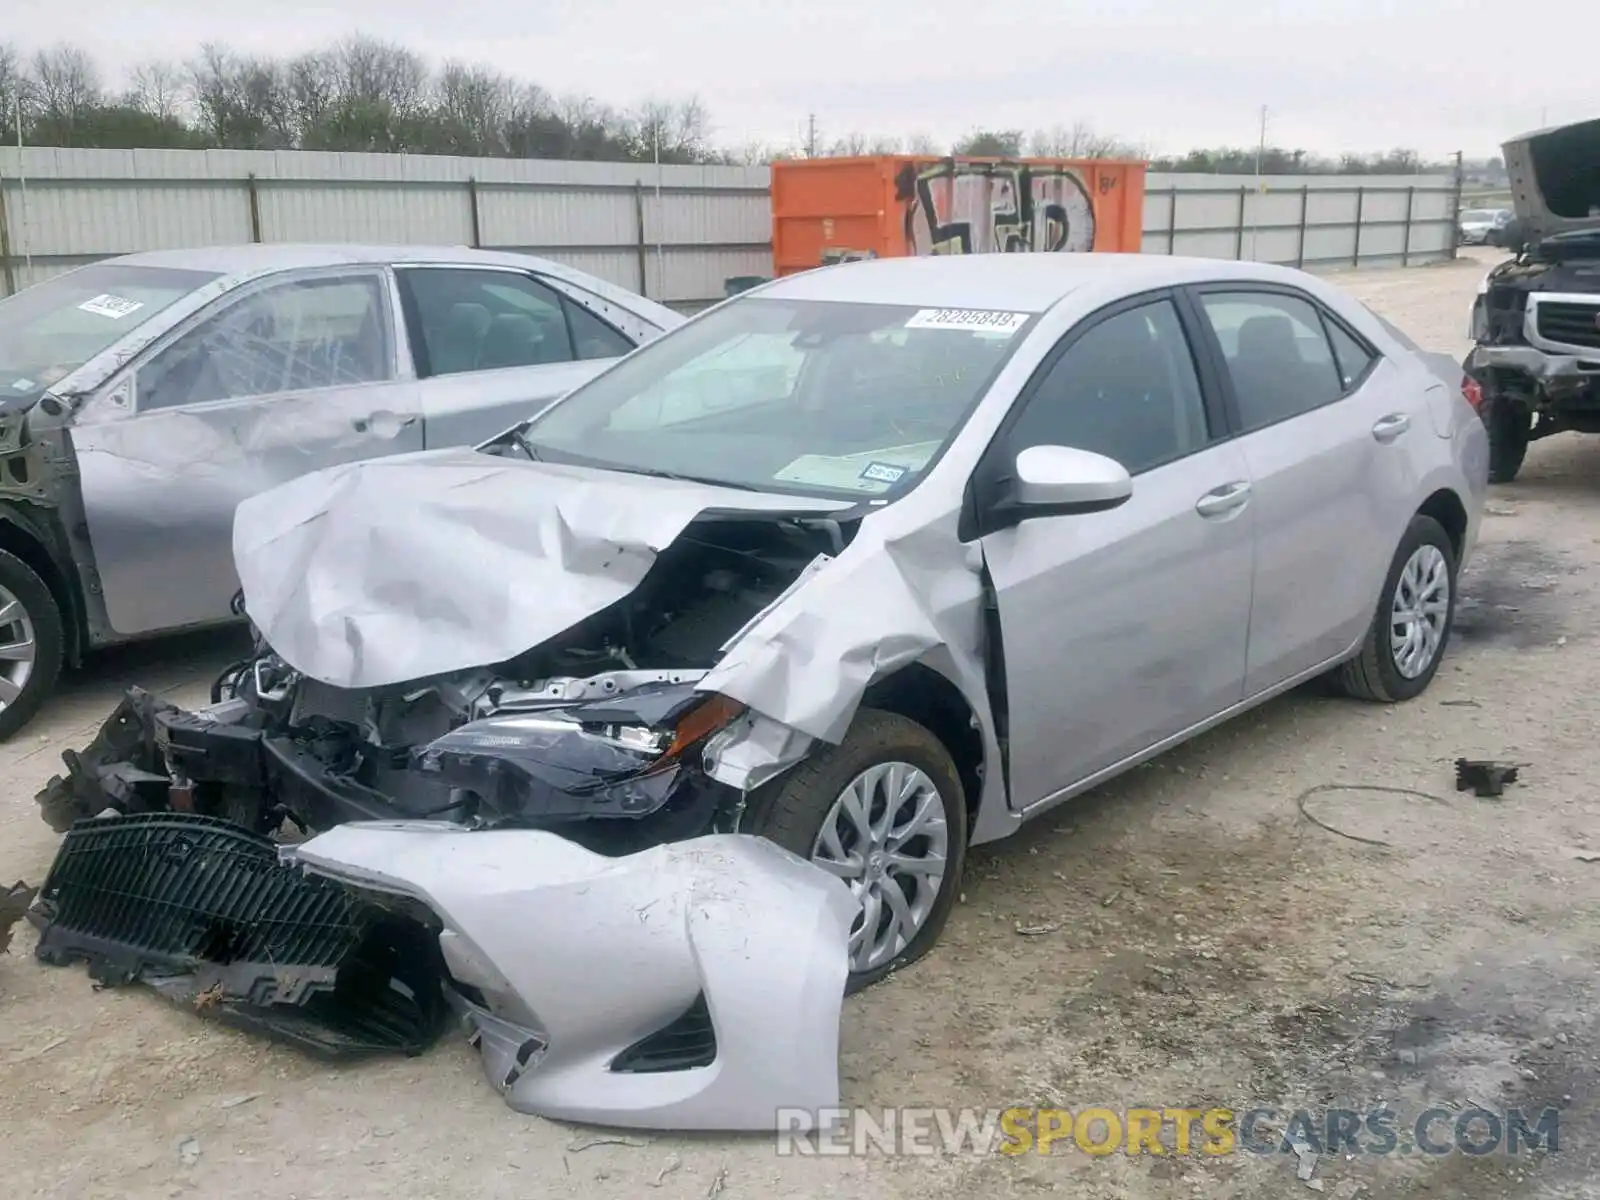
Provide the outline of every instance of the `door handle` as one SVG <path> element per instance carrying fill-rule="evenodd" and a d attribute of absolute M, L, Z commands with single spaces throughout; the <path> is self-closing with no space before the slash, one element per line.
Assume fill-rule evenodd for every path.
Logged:
<path fill-rule="evenodd" d="M 1410 417 L 1403 413 L 1393 413 L 1380 418 L 1372 427 L 1372 435 L 1380 444 L 1390 444 L 1410 428 Z"/>
<path fill-rule="evenodd" d="M 351 423 L 354 430 L 359 433 L 369 432 L 375 425 L 380 434 L 391 436 L 414 425 L 419 420 L 415 414 L 403 417 L 398 417 L 392 413 L 380 412 L 364 417 L 353 418 Z"/>
<path fill-rule="evenodd" d="M 1252 487 L 1247 481 L 1236 481 L 1211 490 L 1199 498 L 1195 505 L 1196 512 L 1204 518 L 1210 519 L 1223 517 L 1241 510 L 1248 502 Z"/>

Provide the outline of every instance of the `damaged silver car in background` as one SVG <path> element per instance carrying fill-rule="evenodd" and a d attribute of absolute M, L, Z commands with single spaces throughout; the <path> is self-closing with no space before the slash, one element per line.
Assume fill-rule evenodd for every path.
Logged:
<path fill-rule="evenodd" d="M 223 818 L 258 835 L 289 824 L 334 833 L 345 878 L 369 877 L 381 857 L 388 888 L 427 892 L 385 846 L 428 838 L 428 823 L 449 827 L 453 887 L 500 889 L 494 836 L 536 830 L 612 858 L 723 833 L 759 834 L 846 882 L 856 905 L 848 949 L 851 987 L 864 986 L 929 950 L 952 909 L 968 845 L 1001 838 L 1038 813 L 1299 682 L 1328 672 L 1361 699 L 1404 702 L 1426 689 L 1449 642 L 1457 572 L 1475 541 L 1487 472 L 1484 428 L 1470 404 L 1361 305 L 1325 280 L 1269 265 L 1131 255 L 997 255 L 852 263 L 776 280 L 697 317 L 483 446 L 331 467 L 244 501 L 234 524 L 234 554 L 258 651 L 218 680 L 212 706 L 189 713 L 136 691 L 39 800 L 56 829 L 105 811 Z"/>
<path fill-rule="evenodd" d="M 103 646 L 237 619 L 229 603 L 237 588 L 229 535 L 238 500 L 318 467 L 431 448 L 474 444 L 543 407 L 643 342 L 683 322 L 672 310 L 569 267 L 523 255 L 456 248 L 276 245 L 153 252 L 126 256 L 67 271 L 0 301 L 0 739 L 23 727 L 50 692 L 62 667 Z"/>

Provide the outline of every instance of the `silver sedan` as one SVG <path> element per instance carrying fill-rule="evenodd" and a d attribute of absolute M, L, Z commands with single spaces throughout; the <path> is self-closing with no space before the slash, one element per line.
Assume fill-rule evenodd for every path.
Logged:
<path fill-rule="evenodd" d="M 63 663 L 104 645 L 227 620 L 236 588 L 229 534 L 238 500 L 306 471 L 335 463 L 482 440 L 544 406 L 638 345 L 683 321 L 678 313 L 581 272 L 531 256 L 451 248 L 268 245 L 135 254 L 59 275 L 0 302 L 0 738 L 24 725 L 52 687 Z"/>
<path fill-rule="evenodd" d="M 888 260 L 833 266 L 776 280 L 693 319 L 486 445 L 317 471 L 239 505 L 235 557 L 260 651 L 202 719 L 159 711 L 136 695 L 111 720 L 149 724 L 142 746 L 165 745 L 162 723 L 184 730 L 180 761 L 138 750 L 132 766 L 173 773 L 236 819 L 270 829 L 286 807 L 313 829 L 388 816 L 553 830 L 612 855 L 715 831 L 763 835 L 847 881 L 860 905 L 849 946 L 857 987 L 925 953 L 952 911 L 967 851 L 1304 680 L 1330 673 L 1351 696 L 1390 704 L 1419 696 L 1437 671 L 1451 634 L 1458 571 L 1473 550 L 1487 483 L 1487 437 L 1460 383 L 1336 285 L 1283 267 L 1155 256 L 1022 254 Z M 126 805 L 76 769 L 39 797 L 52 824 Z M 494 888 L 493 837 L 452 845 L 453 888 Z M 396 839 L 357 825 L 340 842 L 367 870 L 404 875 Z M 292 779 L 268 760 L 297 746 Z"/>

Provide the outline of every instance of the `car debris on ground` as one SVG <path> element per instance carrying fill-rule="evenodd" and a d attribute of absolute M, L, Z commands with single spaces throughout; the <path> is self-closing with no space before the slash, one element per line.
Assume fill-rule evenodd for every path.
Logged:
<path fill-rule="evenodd" d="M 1502 796 L 1505 785 L 1517 782 L 1522 764 L 1507 763 L 1490 760 L 1473 760 L 1458 758 L 1455 762 L 1456 775 L 1455 786 L 1457 791 L 1472 790 L 1478 798 L 1496 798 Z"/>
<path fill-rule="evenodd" d="M 517 1111 L 619 1127 L 729 1130 L 770 1129 L 784 1107 L 824 1109 L 838 1104 L 838 1028 L 848 969 L 847 940 L 860 907 L 845 883 L 766 839 L 716 834 L 609 859 L 549 832 L 530 830 L 475 831 L 439 822 L 347 824 L 296 846 L 277 847 L 265 836 L 218 817 L 169 811 L 79 822 L 68 833 L 28 918 L 39 930 L 38 958 L 55 965 L 83 961 L 102 986 L 140 982 L 207 1017 L 284 1040 L 323 1058 L 427 1050 L 455 1015 L 480 1053 L 489 1081 Z M 606 985 L 619 963 L 629 963 L 628 980 Z"/>
<path fill-rule="evenodd" d="M 14 927 L 23 917 L 35 897 L 35 890 L 18 880 L 4 895 L 0 895 L 0 954 L 5 953 L 10 944 Z"/>

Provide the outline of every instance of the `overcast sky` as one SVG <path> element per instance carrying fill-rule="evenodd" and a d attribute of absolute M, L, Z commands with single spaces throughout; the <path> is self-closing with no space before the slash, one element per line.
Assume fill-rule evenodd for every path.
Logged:
<path fill-rule="evenodd" d="M 1328 153 L 1406 146 L 1437 157 L 1461 148 L 1471 157 L 1493 154 L 1503 138 L 1541 125 L 1600 115 L 1586 41 L 1568 55 L 1561 31 L 1598 29 L 1593 0 L 1267 0 L 1031 0 L 986 4 L 979 0 L 513 0 L 264 0 L 0 0 L 0 35 L 30 49 L 64 38 L 85 46 L 112 72 L 151 57 L 184 58 L 204 40 L 220 40 L 253 52 L 286 55 L 314 48 L 357 30 L 407 44 L 432 59 L 482 60 L 560 93 L 580 93 L 620 107 L 649 96 L 699 95 L 708 106 L 720 143 L 795 142 L 813 112 L 821 135 L 925 133 L 946 142 L 976 127 L 1036 129 L 1080 120 L 1167 153 L 1198 145 L 1255 144 L 1261 105 L 1267 105 L 1270 143 Z"/>

